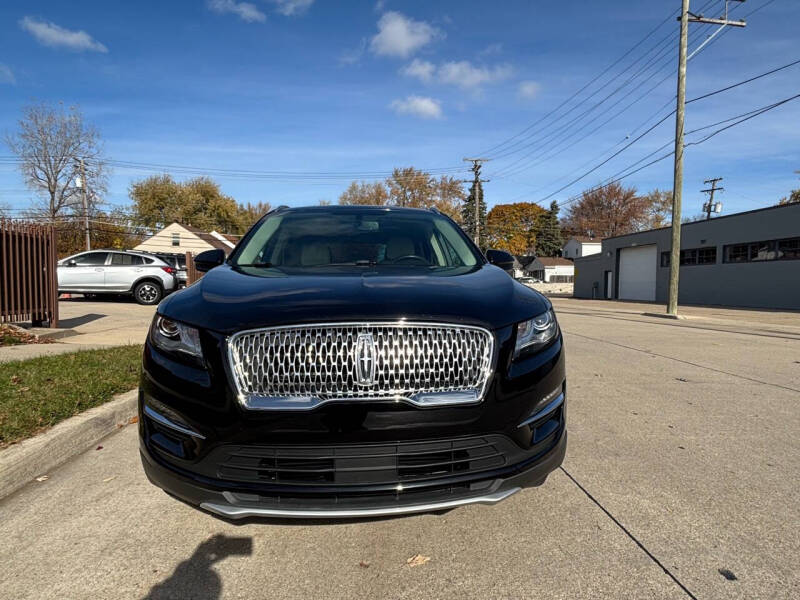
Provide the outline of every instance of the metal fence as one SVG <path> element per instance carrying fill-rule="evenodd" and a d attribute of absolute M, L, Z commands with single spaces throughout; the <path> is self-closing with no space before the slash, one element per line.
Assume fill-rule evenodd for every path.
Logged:
<path fill-rule="evenodd" d="M 0 218 L 0 322 L 18 322 L 31 321 L 34 326 L 41 326 L 46 320 L 51 327 L 58 327 L 58 309 L 56 235 L 54 228 L 50 226 L 22 223 Z"/>

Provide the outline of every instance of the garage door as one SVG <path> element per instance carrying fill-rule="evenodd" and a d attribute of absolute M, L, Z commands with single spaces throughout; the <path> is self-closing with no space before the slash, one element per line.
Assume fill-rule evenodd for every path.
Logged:
<path fill-rule="evenodd" d="M 629 300 L 655 301 L 657 264 L 657 249 L 655 245 L 644 246 L 622 249 L 620 255 L 619 280 L 619 298 Z"/>

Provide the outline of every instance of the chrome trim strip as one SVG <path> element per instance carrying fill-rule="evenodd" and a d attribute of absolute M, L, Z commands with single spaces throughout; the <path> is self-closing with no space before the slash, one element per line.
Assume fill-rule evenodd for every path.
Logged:
<path fill-rule="evenodd" d="M 262 508 L 255 506 L 239 506 L 231 504 L 221 504 L 210 502 L 202 503 L 199 507 L 227 518 L 238 519 L 252 517 L 305 518 L 347 518 L 393 516 L 449 509 L 471 504 L 494 504 L 503 500 L 521 490 L 520 486 L 476 497 L 432 503 L 380 508 L 348 509 L 336 509 L 332 510 L 316 509 L 284 509 Z"/>
<path fill-rule="evenodd" d="M 492 383 L 496 365 L 496 338 L 492 331 L 484 327 L 432 321 L 408 321 L 401 319 L 393 321 L 358 321 L 301 323 L 289 325 L 257 328 L 239 331 L 226 338 L 227 370 L 235 388 L 237 399 L 242 407 L 248 410 L 283 410 L 308 411 L 328 403 L 369 402 L 402 402 L 420 408 L 432 408 L 446 406 L 463 406 L 479 404 Z M 480 390 L 473 390 L 450 392 L 432 392 L 418 393 L 412 396 L 384 396 L 376 398 L 321 398 L 314 396 L 260 396 L 247 394 L 242 390 L 235 371 L 236 363 L 232 346 L 234 341 L 241 336 L 258 333 L 286 330 L 324 327 L 432 327 L 474 330 L 487 334 L 489 341 L 489 363 L 484 374 L 484 384 Z"/>
<path fill-rule="evenodd" d="M 146 404 L 145 403 L 143 410 L 144 414 L 164 426 L 184 434 L 200 439 L 205 439 L 205 436 L 196 431 L 180 425 L 168 418 L 162 415 Z"/>
<path fill-rule="evenodd" d="M 542 418 L 555 411 L 565 400 L 565 394 L 562 392 L 553 400 L 540 410 L 538 411 L 518 425 L 519 428 L 526 426 Z"/>

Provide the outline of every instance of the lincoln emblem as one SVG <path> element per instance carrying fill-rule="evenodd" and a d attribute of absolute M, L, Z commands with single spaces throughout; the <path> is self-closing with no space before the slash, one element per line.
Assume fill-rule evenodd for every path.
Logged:
<path fill-rule="evenodd" d="M 356 384 L 363 386 L 373 385 L 375 377 L 376 355 L 375 343 L 372 334 L 368 333 L 363 333 L 358 335 L 355 350 Z"/>

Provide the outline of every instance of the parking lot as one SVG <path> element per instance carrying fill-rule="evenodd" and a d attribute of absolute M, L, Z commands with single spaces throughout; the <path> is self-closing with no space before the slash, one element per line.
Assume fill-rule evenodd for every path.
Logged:
<path fill-rule="evenodd" d="M 621 303 L 554 299 L 567 344 L 569 444 L 566 461 L 541 488 L 523 490 L 497 506 L 470 506 L 436 514 L 358 521 L 225 521 L 175 501 L 147 482 L 139 464 L 136 428 L 130 425 L 90 451 L 0 502 L 0 596 L 13 598 L 585 598 L 795 598 L 800 596 L 800 314 L 688 308 L 688 320 L 674 321 L 640 314 L 663 308 Z M 406 560 L 419 554 L 431 560 L 411 567 Z M 125 303 L 128 316 L 143 307 Z"/>

